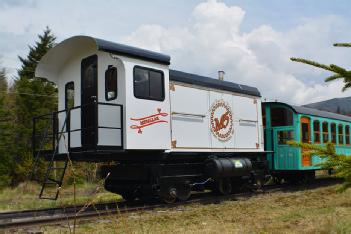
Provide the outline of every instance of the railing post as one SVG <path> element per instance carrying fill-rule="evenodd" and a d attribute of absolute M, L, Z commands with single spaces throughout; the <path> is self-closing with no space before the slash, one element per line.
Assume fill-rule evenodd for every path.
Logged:
<path fill-rule="evenodd" d="M 70 120 L 71 108 L 69 108 L 66 113 L 67 117 L 66 115 L 66 130 L 68 137 L 68 150 L 70 153 L 71 144 L 69 143 L 71 143 L 70 139 L 71 135 L 70 124 Z"/>
<path fill-rule="evenodd" d="M 93 121 L 95 121 L 94 125 L 95 129 L 94 140 L 95 142 L 94 143 L 95 151 L 97 151 L 98 137 L 98 132 L 99 128 L 98 123 L 98 103 L 96 99 L 94 101 L 95 120 Z"/>

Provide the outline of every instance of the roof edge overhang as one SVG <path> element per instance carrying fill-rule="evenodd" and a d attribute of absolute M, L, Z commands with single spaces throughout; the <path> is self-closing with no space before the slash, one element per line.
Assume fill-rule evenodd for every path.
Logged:
<path fill-rule="evenodd" d="M 102 51 L 118 55 L 149 61 L 166 65 L 170 65 L 170 56 L 163 54 L 147 50 L 112 42 L 88 36 L 74 36 L 63 41 L 52 48 L 42 57 L 36 68 L 35 73 L 35 77 L 45 78 L 53 82 L 57 83 L 57 77 L 61 67 L 74 55 L 88 50 Z"/>

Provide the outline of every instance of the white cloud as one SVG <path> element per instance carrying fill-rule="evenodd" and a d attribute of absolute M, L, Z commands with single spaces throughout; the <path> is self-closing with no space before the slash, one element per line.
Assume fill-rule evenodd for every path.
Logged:
<path fill-rule="evenodd" d="M 9 68 L 11 75 L 15 74 L 15 68 L 19 65 L 17 55 L 25 55 L 28 50 L 26 46 L 36 40 L 36 35 L 49 25 L 60 40 L 78 34 L 86 34 L 114 41 L 121 40 L 126 43 L 172 55 L 172 68 L 215 77 L 218 70 L 225 70 L 227 80 L 258 87 L 264 97 L 286 101 L 299 104 L 335 97 L 350 96 L 351 92 L 341 93 L 342 83 L 338 82 L 325 84 L 322 79 L 329 74 L 321 70 L 306 65 L 294 63 L 289 60 L 291 56 L 310 58 L 321 62 L 339 64 L 347 67 L 351 60 L 351 51 L 346 48 L 333 48 L 331 43 L 348 41 L 351 37 L 350 24 L 343 18 L 333 15 L 323 17 L 302 19 L 293 27 L 279 32 L 270 25 L 257 26 L 250 31 L 242 32 L 241 27 L 245 19 L 245 11 L 240 7 L 213 0 L 201 3 L 196 6 L 187 20 L 181 19 L 182 25 L 178 22 L 171 27 L 164 26 L 163 22 L 153 21 L 148 16 L 150 12 L 140 9 L 135 13 L 138 17 L 125 12 L 137 10 L 133 4 L 123 3 L 123 7 L 116 7 L 121 4 L 111 0 L 105 4 L 98 4 L 94 1 L 63 1 L 57 4 L 50 1 L 38 0 L 11 1 L 5 0 L 0 3 L 0 54 L 4 55 L 2 65 Z M 135 30 L 131 32 L 132 25 L 140 25 Z M 166 13 L 162 10 L 162 17 L 167 17 Z M 159 10 L 155 9 L 154 14 Z"/>
<path fill-rule="evenodd" d="M 343 51 L 332 47 L 332 43 L 339 40 L 351 38 L 351 34 L 346 32 L 350 25 L 344 22 L 339 16 L 328 16 L 316 19 L 304 19 L 295 27 L 284 32 L 278 32 L 268 25 L 258 27 L 247 33 L 241 33 L 240 28 L 245 16 L 244 10 L 236 6 L 229 6 L 221 2 L 211 0 L 200 4 L 193 11 L 188 24 L 181 28 L 165 28 L 158 25 L 142 25 L 136 31 L 121 39 L 126 43 L 170 54 L 172 58 L 172 67 L 178 69 L 206 75 L 216 76 L 216 70 L 225 70 L 227 80 L 258 87 L 264 97 L 286 101 L 296 104 L 302 104 L 340 96 L 350 96 L 351 92 L 341 93 L 342 82 L 326 83 L 321 80 L 328 74 L 320 70 L 292 62 L 288 59 L 293 56 L 305 57 L 328 63 L 335 63 L 345 65 L 345 61 L 351 61 L 351 51 Z M 321 77 L 313 81 L 311 77 Z"/>

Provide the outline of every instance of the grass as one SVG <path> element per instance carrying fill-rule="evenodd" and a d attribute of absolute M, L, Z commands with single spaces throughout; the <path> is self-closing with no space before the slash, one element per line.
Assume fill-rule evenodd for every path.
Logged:
<path fill-rule="evenodd" d="M 102 217 L 92 221 L 81 221 L 76 228 L 76 233 L 222 233 L 334 233 L 351 233 L 351 188 L 343 193 L 336 193 L 337 185 L 314 189 L 304 190 L 292 192 L 281 192 L 269 194 L 262 194 L 247 200 L 237 201 L 229 201 L 218 204 L 205 205 L 197 204 L 185 206 L 164 210 L 144 211 L 128 214 L 111 215 L 110 217 Z M 52 226 L 40 227 L 44 233 L 69 233 L 69 229 L 65 227 Z"/>
<path fill-rule="evenodd" d="M 41 187 L 39 184 L 26 182 L 22 184 L 15 188 L 7 188 L 0 191 L 0 212 L 19 210 L 34 209 L 57 207 L 72 205 L 74 204 L 73 193 L 73 186 L 63 186 L 60 192 L 59 198 L 55 201 L 49 200 L 42 200 L 38 198 Z M 95 202 L 93 203 L 112 201 L 118 201 L 122 199 L 121 196 L 104 191 L 101 185 L 97 184 L 80 184 L 76 186 L 76 204 L 84 204 L 87 202 Z"/>

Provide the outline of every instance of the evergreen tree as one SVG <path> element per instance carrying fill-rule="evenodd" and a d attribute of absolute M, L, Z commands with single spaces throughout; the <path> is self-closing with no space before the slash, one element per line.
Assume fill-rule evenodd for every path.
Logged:
<path fill-rule="evenodd" d="M 339 189 L 339 191 L 343 191 L 351 187 L 351 156 L 342 154 L 337 154 L 334 144 L 329 142 L 324 146 L 309 144 L 305 143 L 287 142 L 291 145 L 299 147 L 304 149 L 304 155 L 311 157 L 314 155 L 317 155 L 326 160 L 322 163 L 320 165 L 322 168 L 328 170 L 332 168 L 335 170 L 335 176 L 344 179 L 344 183 Z"/>
<path fill-rule="evenodd" d="M 19 57 L 22 64 L 20 69 L 18 71 L 18 77 L 15 81 L 14 85 L 15 97 L 15 124 L 16 134 L 15 138 L 16 146 L 15 160 L 17 164 L 13 171 L 13 179 L 12 184 L 16 184 L 26 179 L 32 167 L 33 158 L 31 149 L 32 143 L 32 123 L 33 117 L 48 113 L 57 110 L 57 91 L 56 86 L 47 80 L 35 77 L 35 69 L 42 56 L 51 48 L 55 45 L 56 38 L 48 27 L 44 31 L 42 35 L 38 35 L 39 40 L 32 46 L 29 46 L 29 54 L 25 57 Z"/>
<path fill-rule="evenodd" d="M 0 188 L 4 187 L 9 185 L 11 181 L 10 170 L 13 166 L 13 161 L 11 155 L 13 151 L 13 136 L 12 121 L 9 104 L 8 84 L 7 81 L 5 68 L 0 71 Z"/>
<path fill-rule="evenodd" d="M 313 144 L 297 143 L 291 142 L 290 144 L 300 147 L 307 150 L 305 154 L 310 157 L 313 155 L 317 155 L 322 157 L 326 159 L 321 165 L 323 168 L 328 169 L 332 168 L 335 169 L 337 177 L 345 178 L 345 181 L 340 190 L 344 190 L 351 187 L 351 155 L 337 154 L 335 149 L 335 145 L 329 142 L 325 146 L 311 145 Z M 317 62 L 305 59 L 299 58 L 291 58 L 292 61 L 298 62 L 306 64 L 326 70 L 334 73 L 334 75 L 326 78 L 325 81 L 328 82 L 341 79 L 344 83 L 343 92 L 351 87 L 351 71 L 341 67 L 333 64 L 329 65 L 321 64 Z M 337 43 L 333 46 L 342 47 L 351 47 L 351 43 Z M 340 108 L 338 108 L 338 112 L 341 112 Z"/>

